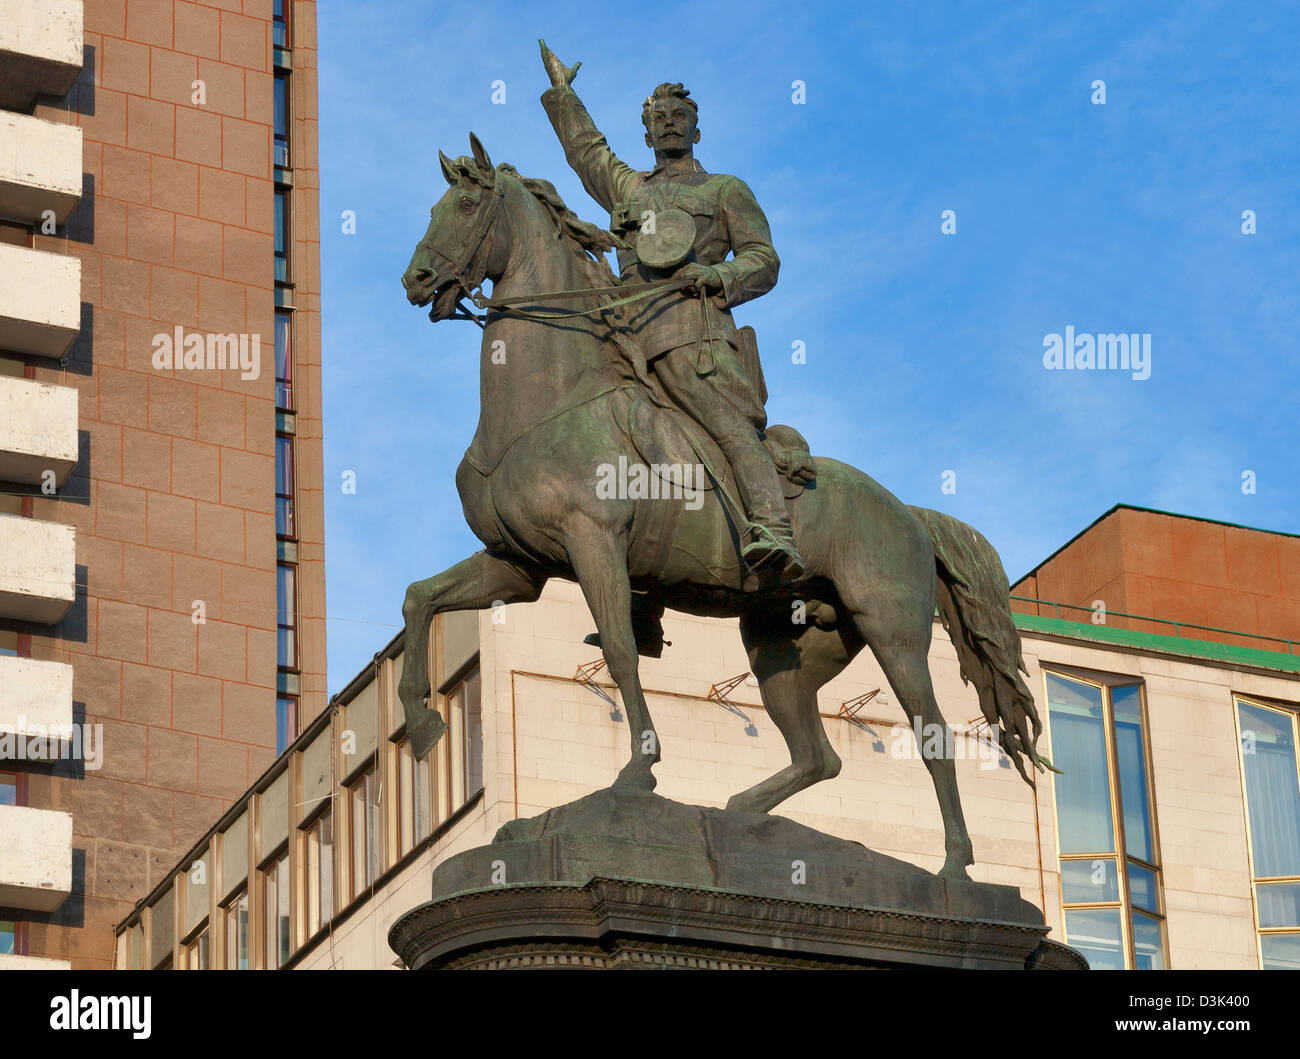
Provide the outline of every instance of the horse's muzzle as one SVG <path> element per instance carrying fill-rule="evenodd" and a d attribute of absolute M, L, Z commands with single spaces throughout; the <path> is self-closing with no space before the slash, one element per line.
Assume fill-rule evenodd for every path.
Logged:
<path fill-rule="evenodd" d="M 428 304 L 434 298 L 436 291 L 437 277 L 434 271 L 426 267 L 408 269 L 401 279 L 409 302 L 413 305 L 422 307 Z"/>

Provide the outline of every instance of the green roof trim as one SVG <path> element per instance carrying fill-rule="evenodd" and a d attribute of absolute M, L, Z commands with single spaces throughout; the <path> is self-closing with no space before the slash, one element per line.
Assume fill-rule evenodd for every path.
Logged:
<path fill-rule="evenodd" d="M 1149 633 L 1016 612 L 1013 616 L 1016 627 L 1022 631 L 1061 635 L 1121 646 L 1139 648 L 1157 652 L 1300 674 L 1300 655 L 1237 646 L 1211 641 Z"/>

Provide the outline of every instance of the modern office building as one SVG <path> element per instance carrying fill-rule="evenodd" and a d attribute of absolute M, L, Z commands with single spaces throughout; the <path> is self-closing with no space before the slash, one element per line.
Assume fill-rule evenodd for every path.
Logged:
<path fill-rule="evenodd" d="M 1072 582 L 1047 580 L 1078 554 L 1091 564 L 1060 603 L 1033 597 L 1015 601 L 1028 675 L 1045 728 L 1041 745 L 1062 771 L 1029 789 L 987 741 L 974 690 L 963 684 L 953 647 L 937 621 L 930 661 L 942 713 L 958 733 L 953 752 L 976 857 L 974 879 L 1013 885 L 1044 912 L 1053 937 L 1081 950 L 1095 968 L 1300 969 L 1300 777 L 1295 750 L 1300 711 L 1300 642 L 1267 636 L 1268 618 L 1229 633 L 1190 629 L 1161 614 L 1144 616 L 1157 632 L 1096 622 L 1091 605 L 1120 569 L 1132 580 L 1183 578 L 1187 597 L 1220 571 L 1255 570 L 1241 590 L 1265 599 L 1291 591 L 1300 577 L 1295 538 L 1120 507 L 1044 564 L 1015 591 Z M 593 626 L 577 586 L 552 581 L 537 603 L 436 618 L 429 648 L 432 685 L 451 730 L 426 764 L 413 761 L 395 692 L 402 668 L 402 638 L 392 641 L 177 863 L 117 929 L 118 967 L 383 968 L 397 965 L 386 936 L 396 919 L 428 898 L 432 868 L 452 854 L 489 842 L 500 825 L 573 800 L 610 784 L 627 755 L 626 715 L 595 651 L 580 642 Z M 664 629 L 673 646 L 640 669 L 663 749 L 657 794 L 714 807 L 788 763 L 784 743 L 762 709 L 735 623 L 668 613 Z M 838 777 L 802 792 L 776 810 L 802 823 L 936 871 L 943 862 L 943 826 L 927 772 L 881 670 L 866 651 L 820 694 L 824 724 L 845 768 Z M 1166 527 L 1173 551 L 1126 552 L 1108 522 L 1130 516 Z M 1203 542 L 1192 563 L 1181 552 L 1188 521 L 1218 544 L 1219 566 Z M 1191 612 L 1207 627 L 1226 622 L 1213 606 Z M 510 965 L 511 952 L 480 954 L 482 961 Z M 1259 572 L 1273 554 L 1276 585 Z"/>
<path fill-rule="evenodd" d="M 322 491 L 315 3 L 296 0 L 0 0 L 0 556 L 0 966 L 108 968 L 113 960 L 113 926 L 165 877 L 170 866 L 326 706 Z"/>

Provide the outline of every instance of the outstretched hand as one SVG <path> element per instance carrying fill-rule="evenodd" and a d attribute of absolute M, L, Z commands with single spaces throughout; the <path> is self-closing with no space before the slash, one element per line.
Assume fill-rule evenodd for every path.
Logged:
<path fill-rule="evenodd" d="M 543 64 L 550 78 L 552 86 L 568 85 L 572 83 L 582 63 L 578 62 L 571 67 L 566 67 L 558 57 L 549 49 L 544 40 L 539 40 Z"/>

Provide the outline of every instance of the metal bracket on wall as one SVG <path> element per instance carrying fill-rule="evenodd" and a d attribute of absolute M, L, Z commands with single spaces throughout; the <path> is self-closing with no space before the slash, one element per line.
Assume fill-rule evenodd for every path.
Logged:
<path fill-rule="evenodd" d="M 1011 763 L 999 744 L 988 721 L 985 716 L 981 715 L 967 722 L 965 734 L 967 738 L 972 738 L 980 742 L 984 742 L 991 746 L 997 751 L 999 767 L 1010 769 Z M 987 738 L 983 737 L 985 732 L 988 732 Z"/>
<path fill-rule="evenodd" d="M 580 665 L 577 670 L 574 677 L 575 682 L 589 690 L 610 705 L 610 720 L 621 723 L 624 719 L 620 706 L 605 689 L 616 687 L 612 684 L 602 685 L 595 683 L 595 677 L 606 665 L 606 661 L 603 657 L 594 661 Z"/>
<path fill-rule="evenodd" d="M 757 729 L 750 718 L 733 702 L 727 697 L 732 691 L 749 677 L 751 673 L 747 671 L 737 676 L 715 684 L 711 686 L 707 696 L 708 700 L 716 703 L 745 721 L 745 734 L 752 737 L 757 737 L 758 733 Z"/>
<path fill-rule="evenodd" d="M 866 704 L 873 701 L 880 695 L 882 689 L 878 688 L 852 699 L 842 702 L 840 710 L 836 716 L 847 721 L 848 723 L 872 736 L 873 740 L 872 749 L 878 753 L 884 752 L 885 747 L 882 739 L 879 734 L 856 715 Z"/>

